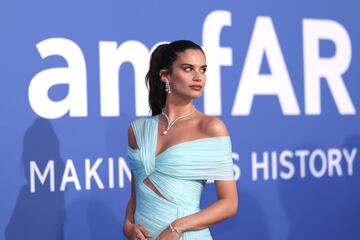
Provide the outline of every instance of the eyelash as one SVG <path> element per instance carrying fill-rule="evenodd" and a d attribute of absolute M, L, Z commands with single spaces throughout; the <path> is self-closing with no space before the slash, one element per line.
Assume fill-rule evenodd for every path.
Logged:
<path fill-rule="evenodd" d="M 193 69 L 191 67 L 187 67 L 183 69 L 186 71 L 188 70 L 186 69 Z M 203 72 L 205 73 L 207 69 L 206 68 L 202 68 Z"/>

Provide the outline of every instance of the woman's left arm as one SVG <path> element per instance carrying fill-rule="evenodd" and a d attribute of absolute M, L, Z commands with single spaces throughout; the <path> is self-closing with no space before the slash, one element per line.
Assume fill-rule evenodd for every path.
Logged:
<path fill-rule="evenodd" d="M 163 231 L 157 238 L 157 240 L 179 239 L 182 233 L 186 231 L 193 230 L 200 230 L 208 227 L 218 222 L 235 215 L 237 211 L 238 205 L 238 197 L 236 184 L 235 180 L 216 180 L 215 182 L 218 198 L 216 202 L 205 208 L 193 214 L 177 219 L 171 223 L 172 227 L 176 228 L 177 232 L 172 232 L 170 226 Z"/>
<path fill-rule="evenodd" d="M 238 205 L 238 196 L 236 184 L 235 180 L 225 181 L 215 181 L 216 188 L 218 197 L 218 201 L 217 201 L 209 206 L 194 214 L 183 217 L 176 220 L 171 225 L 175 227 L 181 231 L 196 230 L 200 230 L 208 227 L 211 225 L 235 215 L 237 211 Z"/>
<path fill-rule="evenodd" d="M 172 225 L 177 227 L 182 230 L 199 230 L 208 227 L 213 224 L 230 217 L 236 214 L 238 206 L 238 196 L 236 182 L 235 180 L 228 180 L 230 181 L 221 180 L 215 181 L 216 189 L 218 197 L 218 201 L 198 212 L 194 214 L 175 220 Z M 204 123 L 204 131 L 206 131 L 209 136 L 218 136 L 229 135 L 226 126 L 223 121 L 216 117 L 210 117 L 209 120 Z"/>
<path fill-rule="evenodd" d="M 235 215 L 237 213 L 238 205 L 238 196 L 236 182 L 235 180 L 215 180 L 215 183 L 218 199 L 216 202 L 201 210 L 193 214 L 185 216 L 181 218 L 177 219 L 171 223 L 172 227 L 175 227 L 180 233 L 178 237 L 185 231 L 196 230 L 200 230 L 208 227 L 216 223 Z M 206 125 L 207 131 L 211 136 L 218 136 L 229 135 L 225 125 L 222 121 L 217 118 L 213 117 Z M 158 239 L 174 239 L 172 238 L 167 238 L 170 230 L 170 235 L 175 234 L 168 228 L 161 233 Z"/>

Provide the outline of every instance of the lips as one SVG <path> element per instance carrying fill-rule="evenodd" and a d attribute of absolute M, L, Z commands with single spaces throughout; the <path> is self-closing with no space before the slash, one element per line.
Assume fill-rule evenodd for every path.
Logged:
<path fill-rule="evenodd" d="M 190 87 L 195 90 L 198 91 L 199 91 L 203 88 L 202 87 L 201 85 L 191 85 Z"/>

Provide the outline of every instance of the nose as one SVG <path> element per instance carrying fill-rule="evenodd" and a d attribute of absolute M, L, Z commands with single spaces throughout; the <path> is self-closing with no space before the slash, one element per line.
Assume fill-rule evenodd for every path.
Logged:
<path fill-rule="evenodd" d="M 202 73 L 199 71 L 195 71 L 194 78 L 195 81 L 200 81 L 201 83 L 202 79 Z"/>

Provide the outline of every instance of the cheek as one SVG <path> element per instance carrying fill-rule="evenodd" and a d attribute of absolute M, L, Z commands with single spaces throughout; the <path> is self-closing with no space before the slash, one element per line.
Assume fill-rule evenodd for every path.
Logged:
<path fill-rule="evenodd" d="M 173 75 L 174 84 L 177 85 L 188 85 L 190 81 L 191 83 L 191 78 L 190 74 L 186 73 L 178 73 Z"/>

